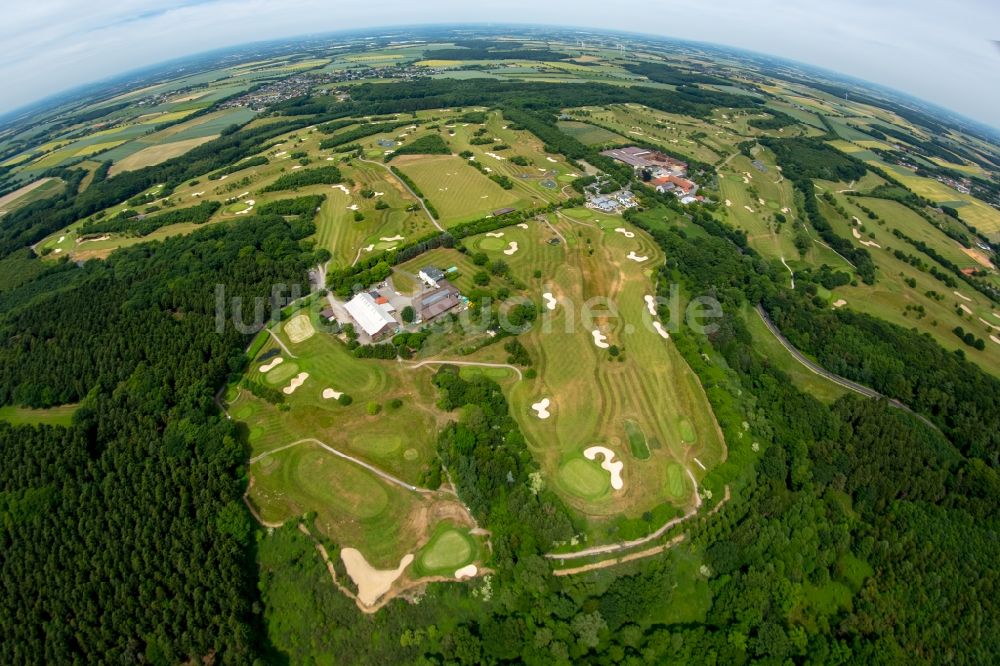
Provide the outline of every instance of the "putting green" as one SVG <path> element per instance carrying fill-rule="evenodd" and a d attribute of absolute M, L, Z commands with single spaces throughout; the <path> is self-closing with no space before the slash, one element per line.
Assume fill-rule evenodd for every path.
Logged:
<path fill-rule="evenodd" d="M 679 499 L 683 497 L 685 493 L 685 489 L 684 470 L 680 464 L 674 462 L 669 465 L 666 470 L 666 480 L 665 489 L 668 495 L 675 499 Z"/>
<path fill-rule="evenodd" d="M 507 247 L 507 242 L 502 238 L 491 237 L 487 236 L 478 240 L 477 244 L 478 248 L 484 251 L 498 251 Z"/>
<path fill-rule="evenodd" d="M 266 381 L 270 384 L 276 385 L 285 383 L 292 377 L 298 374 L 299 368 L 297 364 L 293 362 L 284 362 L 263 375 Z"/>
<path fill-rule="evenodd" d="M 681 418 L 678 424 L 682 441 L 686 443 L 692 443 L 696 441 L 696 434 L 692 424 L 687 418 Z"/>
<path fill-rule="evenodd" d="M 359 449 L 363 450 L 372 454 L 382 456 L 392 454 L 401 448 L 403 443 L 403 439 L 402 435 L 394 434 L 369 434 L 362 436 L 353 438 L 352 444 Z"/>
<path fill-rule="evenodd" d="M 569 460 L 560 467 L 558 475 L 560 483 L 568 492 L 585 499 L 595 499 L 607 493 L 610 488 L 610 475 L 597 464 L 581 457 Z"/>
<path fill-rule="evenodd" d="M 422 568 L 429 571 L 443 571 L 451 574 L 457 569 L 472 561 L 475 549 L 472 539 L 460 530 L 449 528 L 436 533 L 431 540 L 421 551 L 419 555 L 419 563 Z"/>

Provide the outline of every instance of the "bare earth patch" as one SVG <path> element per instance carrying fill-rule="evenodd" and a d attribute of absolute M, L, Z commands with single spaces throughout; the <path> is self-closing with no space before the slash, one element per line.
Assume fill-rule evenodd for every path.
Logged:
<path fill-rule="evenodd" d="M 394 570 L 377 570 L 369 564 L 361 552 L 353 548 L 344 548 L 341 552 L 341 558 L 344 563 L 348 574 L 358 588 L 358 598 L 365 606 L 372 606 L 386 593 L 391 589 L 392 585 L 401 575 L 414 559 L 414 554 L 408 553 L 402 558 L 398 567 Z"/>

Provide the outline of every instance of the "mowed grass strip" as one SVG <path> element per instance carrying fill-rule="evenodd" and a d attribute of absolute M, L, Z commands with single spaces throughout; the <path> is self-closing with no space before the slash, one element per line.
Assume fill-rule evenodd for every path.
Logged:
<path fill-rule="evenodd" d="M 447 156 L 407 156 L 399 158 L 393 163 L 412 179 L 437 210 L 442 224 L 447 226 L 482 217 L 495 210 L 517 204 L 519 198 L 512 191 L 506 190 L 469 165 L 461 157 Z"/>

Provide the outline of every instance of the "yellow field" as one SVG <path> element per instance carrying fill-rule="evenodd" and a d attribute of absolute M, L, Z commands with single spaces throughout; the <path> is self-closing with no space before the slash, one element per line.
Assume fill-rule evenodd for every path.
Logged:
<path fill-rule="evenodd" d="M 75 157 L 82 157 L 87 156 L 122 145 L 126 140 L 121 140 L 117 141 L 112 141 L 88 145 L 82 148 L 75 153 Z"/>
<path fill-rule="evenodd" d="M 146 148 L 123 159 L 113 165 L 109 173 L 112 176 L 125 171 L 133 170 L 161 163 L 167 160 L 181 155 L 202 144 L 215 139 L 219 135 L 212 135 L 181 141 L 173 142 Z"/>

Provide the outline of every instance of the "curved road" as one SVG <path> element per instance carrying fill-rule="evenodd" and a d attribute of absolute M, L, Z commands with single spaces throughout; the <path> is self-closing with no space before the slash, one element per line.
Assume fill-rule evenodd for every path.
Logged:
<path fill-rule="evenodd" d="M 939 430 L 939 428 L 922 415 L 915 412 L 907 406 L 896 399 L 890 398 L 869 387 L 857 383 L 828 371 L 805 356 L 787 340 L 771 320 L 761 304 L 757 304 L 756 309 L 764 324 L 786 350 L 801 364 L 815 374 L 819 375 L 847 389 L 869 398 L 878 399 L 884 399 L 892 406 L 907 411 L 933 429 Z"/>
<path fill-rule="evenodd" d="M 424 202 L 422 197 L 418 196 L 407 183 L 398 177 L 388 166 L 383 163 L 365 159 L 358 156 L 359 161 L 375 165 L 384 169 L 414 197 L 423 209 L 434 226 L 440 231 L 446 231 L 438 222 L 432 214 Z"/>
<path fill-rule="evenodd" d="M 517 375 L 519 380 L 523 380 L 523 374 L 519 368 L 510 364 L 480 362 L 449 360 L 432 360 L 419 361 L 419 363 L 404 363 L 400 361 L 404 366 L 409 368 L 414 369 L 428 365 L 442 365 L 444 364 L 451 365 L 508 369 L 514 371 Z"/>

